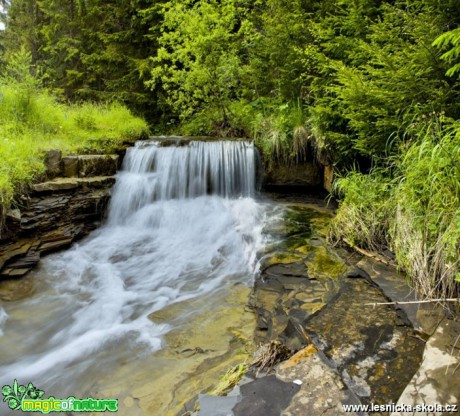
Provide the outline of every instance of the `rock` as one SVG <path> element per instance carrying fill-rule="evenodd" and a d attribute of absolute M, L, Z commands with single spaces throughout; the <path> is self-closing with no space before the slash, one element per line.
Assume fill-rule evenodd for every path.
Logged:
<path fill-rule="evenodd" d="M 20 240 L 14 243 L 4 243 L 0 248 L 0 277 L 5 279 L 20 277 L 24 275 L 40 261 L 40 254 L 45 254 L 69 246 L 75 239 L 86 235 L 97 226 L 103 217 L 110 197 L 110 190 L 115 181 L 113 176 L 107 177 L 73 178 L 59 178 L 39 184 L 33 185 L 33 192 L 22 211 L 13 213 L 17 220 L 14 224 L 9 217 L 6 223 L 8 233 L 3 241 L 9 241 Z M 33 238 L 18 239 L 32 235 L 39 237 Z"/>
<path fill-rule="evenodd" d="M 25 256 L 29 250 L 32 246 L 32 243 L 29 241 L 19 241 L 19 242 L 5 246 L 2 250 L 0 257 L 0 269 L 9 261 L 17 257 Z"/>
<path fill-rule="evenodd" d="M 36 184 L 32 185 L 32 189 L 35 193 L 58 192 L 70 190 L 78 188 L 79 186 L 77 179 L 67 178 L 60 178 L 50 181 Z"/>
<path fill-rule="evenodd" d="M 403 275 L 397 272 L 394 267 L 386 265 L 371 258 L 365 257 L 357 263 L 356 267 L 365 272 L 380 288 L 391 301 L 398 302 L 416 301 L 416 295 L 412 289 L 407 284 Z M 418 330 L 422 330 L 422 326 L 417 318 L 417 312 L 420 306 L 416 304 L 403 304 L 398 306 L 407 316 L 414 328 Z"/>
<path fill-rule="evenodd" d="M 0 273 L 0 278 L 6 279 L 10 279 L 19 278 L 24 276 L 32 269 L 28 268 L 25 268 L 21 269 L 3 269 Z"/>
<path fill-rule="evenodd" d="M 436 331 L 427 342 L 423 356 L 423 361 L 419 369 L 410 382 L 400 397 L 397 404 L 413 405 L 422 404 L 460 405 L 460 373 L 458 369 L 460 365 L 460 351 L 456 351 L 452 348 L 460 333 L 460 321 L 444 319 L 438 326 Z M 390 416 L 413 415 L 411 414 L 422 415 L 428 414 L 436 416 L 448 413 L 436 411 L 426 412 L 394 412 Z"/>
<path fill-rule="evenodd" d="M 63 176 L 69 178 L 74 177 L 78 177 L 79 169 L 79 160 L 78 156 L 68 156 L 63 158 L 62 159 L 61 164 L 62 172 Z"/>
<path fill-rule="evenodd" d="M 234 396 L 226 397 L 206 395 L 200 394 L 199 399 L 200 409 L 199 416 L 229 416 L 233 415 L 232 408 L 237 404 L 238 398 Z"/>
<path fill-rule="evenodd" d="M 9 209 L 6 213 L 6 218 L 9 219 L 14 222 L 20 222 L 21 218 L 21 213 L 19 209 Z"/>
<path fill-rule="evenodd" d="M 368 273 L 362 269 L 358 267 L 355 266 L 347 272 L 345 273 L 345 277 L 350 278 L 357 278 L 370 279 L 370 277 Z"/>
<path fill-rule="evenodd" d="M 331 416 L 346 414 L 357 414 L 355 413 L 346 413 L 343 409 L 343 404 L 361 404 L 358 398 L 344 385 L 338 372 L 325 363 L 314 346 L 308 346 L 289 359 L 289 360 L 281 364 L 277 370 L 277 376 L 285 382 L 298 383 L 300 392 L 291 399 L 289 405 L 282 414 L 286 416 L 294 416 L 301 415 L 318 416 L 322 415 Z"/>
<path fill-rule="evenodd" d="M 113 184 L 114 186 L 115 181 L 115 177 L 113 176 L 98 176 L 100 177 L 80 178 L 79 177 L 78 182 L 79 186 L 81 186 L 83 190 L 95 189 L 106 188 L 111 188 Z"/>
<path fill-rule="evenodd" d="M 83 178 L 83 177 L 106 176 L 112 176 L 116 174 L 118 167 L 118 155 L 83 155 L 79 157 L 79 177 Z"/>
<path fill-rule="evenodd" d="M 308 162 L 294 165 L 276 165 L 268 172 L 265 181 L 267 186 L 284 186 L 317 187 L 322 185 L 322 167 L 314 162 Z"/>
<path fill-rule="evenodd" d="M 68 237 L 62 236 L 62 238 L 57 240 L 48 242 L 41 244 L 39 248 L 42 253 L 46 253 L 58 250 L 58 249 L 67 247 L 71 244 L 73 239 L 72 237 Z"/>
<path fill-rule="evenodd" d="M 281 263 L 268 266 L 264 271 L 263 269 L 263 274 L 272 278 L 284 276 L 287 276 L 299 278 L 303 278 L 308 279 L 308 271 L 306 265 L 302 262 L 292 262 L 294 263 L 283 264 Z"/>
<path fill-rule="evenodd" d="M 232 412 L 236 416 L 280 416 L 289 404 L 293 396 L 301 389 L 296 383 L 280 381 L 276 376 L 272 375 L 257 379 L 240 387 L 242 397 L 240 402 L 235 405 Z"/>
<path fill-rule="evenodd" d="M 328 191 L 330 193 L 332 192 L 332 188 L 334 177 L 334 170 L 333 166 L 327 165 L 328 166 L 324 166 L 324 176 L 323 183 L 324 189 Z"/>
<path fill-rule="evenodd" d="M 15 301 L 29 297 L 33 293 L 35 286 L 36 281 L 34 278 L 25 276 L 20 279 L 10 279 L 0 280 L 0 299 L 3 301 Z"/>
<path fill-rule="evenodd" d="M 53 178 L 60 175 L 61 171 L 61 162 L 62 152 L 57 149 L 53 149 L 45 152 L 45 158 L 44 162 L 46 167 L 46 174 L 49 179 Z"/>

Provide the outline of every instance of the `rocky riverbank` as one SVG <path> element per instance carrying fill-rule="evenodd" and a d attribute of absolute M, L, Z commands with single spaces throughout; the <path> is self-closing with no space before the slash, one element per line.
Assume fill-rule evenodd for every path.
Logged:
<path fill-rule="evenodd" d="M 85 236 L 99 225 L 106 211 L 119 163 L 119 155 L 86 155 L 62 157 L 60 150 L 47 151 L 46 161 L 47 171 L 43 182 L 34 184 L 28 192 L 20 197 L 20 207 L 7 212 L 0 238 L 0 278 L 17 278 L 26 275 L 39 261 L 42 255 L 67 247 L 73 242 Z"/>
<path fill-rule="evenodd" d="M 345 414 L 343 405 L 392 404 L 458 404 L 460 400 L 459 381 L 460 352 L 458 342 L 460 323 L 452 317 L 445 317 L 442 309 L 431 305 L 422 306 L 413 304 L 394 306 L 385 302 L 414 300 L 414 295 L 406 285 L 403 277 L 391 267 L 346 251 L 333 249 L 325 242 L 325 227 L 332 214 L 316 206 L 288 204 L 284 221 L 271 224 L 278 237 L 267 249 L 261 260 L 261 271 L 255 282 L 250 305 L 258 317 L 254 340 L 261 347 L 255 356 L 260 368 L 253 367 L 227 396 L 218 398 L 206 395 L 199 396 L 199 416 L 244 415 L 264 416 L 293 415 L 330 415 Z M 261 370 L 258 354 L 266 355 L 264 363 L 274 363 Z M 391 413 L 383 411 L 369 413 L 387 415 Z M 350 414 L 367 414 L 367 412 L 354 412 Z M 285 362 L 286 355 L 292 356 Z"/>

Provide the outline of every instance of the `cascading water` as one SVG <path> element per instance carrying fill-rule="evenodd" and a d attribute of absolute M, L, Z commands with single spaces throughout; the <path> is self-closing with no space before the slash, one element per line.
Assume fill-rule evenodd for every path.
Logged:
<path fill-rule="evenodd" d="M 256 266 L 256 252 L 263 245 L 262 228 L 266 207 L 254 200 L 255 152 L 253 144 L 246 142 L 193 142 L 183 147 L 159 147 L 156 143 L 141 142 L 127 152 L 123 169 L 118 175 L 106 225 L 69 250 L 46 258 L 39 269 L 33 273 L 35 293 L 26 299 L 5 303 L 0 318 L 1 329 L 4 333 L 0 349 L 0 382 L 10 384 L 15 377 L 22 384 L 32 382 L 55 396 L 88 395 L 103 389 L 104 380 L 110 380 L 113 369 L 135 356 L 148 366 L 152 366 L 150 353 L 164 348 L 164 334 L 188 322 L 195 311 L 183 309 L 169 322 L 156 323 L 148 317 L 166 307 L 192 299 L 204 297 L 237 283 L 250 283 Z"/>

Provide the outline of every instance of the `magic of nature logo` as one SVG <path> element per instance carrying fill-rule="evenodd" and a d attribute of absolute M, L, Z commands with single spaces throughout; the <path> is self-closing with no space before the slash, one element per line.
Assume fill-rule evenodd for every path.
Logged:
<path fill-rule="evenodd" d="M 27 386 L 19 384 L 15 378 L 12 386 L 6 385 L 2 386 L 3 402 L 7 403 L 8 407 L 13 410 L 28 412 L 39 412 L 46 414 L 53 412 L 118 412 L 118 399 L 95 399 L 91 397 L 84 399 L 78 399 L 72 396 L 62 399 L 51 397 L 43 399 L 45 392 L 37 388 L 31 382 Z"/>

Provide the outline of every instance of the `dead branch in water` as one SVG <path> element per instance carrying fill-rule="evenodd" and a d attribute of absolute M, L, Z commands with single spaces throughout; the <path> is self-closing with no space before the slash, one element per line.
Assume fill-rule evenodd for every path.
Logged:
<path fill-rule="evenodd" d="M 398 301 L 392 302 L 388 302 L 368 303 L 364 305 L 366 306 L 374 306 L 374 307 L 378 305 L 395 305 L 416 304 L 432 303 L 453 302 L 460 302 L 460 298 L 452 298 L 448 299 L 435 299 L 431 300 L 411 301 L 400 302 Z"/>

